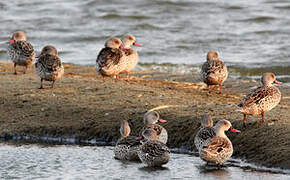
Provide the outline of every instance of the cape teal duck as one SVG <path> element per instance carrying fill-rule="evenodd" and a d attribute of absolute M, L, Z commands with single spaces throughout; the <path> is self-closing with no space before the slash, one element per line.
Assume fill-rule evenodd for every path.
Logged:
<path fill-rule="evenodd" d="M 113 38 L 110 38 L 106 41 L 105 46 L 99 53 L 96 62 L 96 68 L 99 73 L 104 77 L 107 76 L 112 76 L 110 77 L 116 76 L 116 79 L 119 79 L 119 73 L 124 70 L 125 66 L 126 66 L 124 58 L 125 54 L 121 49 L 123 48 L 122 43 L 120 39 L 116 37 L 111 37 Z"/>
<path fill-rule="evenodd" d="M 139 58 L 137 51 L 136 51 L 131 47 L 132 45 L 137 46 L 141 46 L 140 44 L 136 42 L 136 38 L 134 36 L 130 35 L 126 35 L 122 37 L 123 47 L 124 45 L 123 51 L 125 54 L 125 58 L 126 60 L 124 61 L 125 65 L 125 67 L 123 71 L 120 73 L 126 73 L 127 81 L 131 80 L 130 79 L 129 75 L 132 69 L 137 65 Z"/>
<path fill-rule="evenodd" d="M 42 50 L 40 54 L 37 58 L 38 58 L 35 64 L 35 70 L 37 74 L 41 79 L 41 84 L 39 89 L 43 89 L 43 80 L 48 81 L 52 81 L 51 88 L 53 88 L 54 84 L 55 81 L 63 76 L 64 72 L 64 68 L 60 59 L 58 56 L 58 54 L 57 50 L 54 46 L 50 45 L 46 45 Z"/>
<path fill-rule="evenodd" d="M 168 134 L 165 128 L 155 123 L 159 122 L 163 123 L 167 121 L 165 120 L 160 118 L 160 116 L 158 112 L 154 111 L 148 111 L 148 112 L 144 114 L 143 120 L 144 124 L 145 125 L 141 131 L 140 135 L 144 130 L 149 128 L 150 129 L 154 129 L 157 133 L 157 140 L 166 144 L 168 139 Z"/>
<path fill-rule="evenodd" d="M 26 67 L 25 68 L 23 72 L 25 75 L 27 68 L 27 67 L 31 65 L 35 57 L 35 53 L 33 47 L 30 43 L 26 41 L 26 35 L 24 32 L 20 31 L 15 31 L 17 32 L 14 32 L 10 41 L 9 40 L 8 49 L 8 54 L 9 58 L 13 61 L 14 65 L 14 73 L 16 76 L 17 72 L 16 67 L 17 65 L 22 66 Z"/>
<path fill-rule="evenodd" d="M 269 111 L 273 108 L 278 105 L 281 99 L 281 93 L 279 89 L 273 85 L 273 83 L 280 84 L 282 83 L 278 81 L 277 82 L 275 75 L 272 73 L 264 73 L 261 79 L 262 86 L 259 87 L 251 91 L 241 102 L 238 106 L 238 111 L 244 114 L 244 126 L 246 126 L 246 122 L 247 120 L 246 115 L 259 115 L 263 116 L 261 121 L 264 122 L 265 120 L 264 116 L 265 112 Z"/>
<path fill-rule="evenodd" d="M 199 131 L 197 133 L 194 140 L 194 145 L 195 143 L 196 148 L 198 151 L 198 153 L 203 145 L 203 144 L 207 144 L 210 139 L 216 135 L 215 130 L 213 127 L 213 122 L 211 116 L 207 114 L 204 114 L 202 117 L 201 123 L 201 127 Z"/>
<path fill-rule="evenodd" d="M 218 53 L 215 51 L 209 51 L 207 54 L 207 60 L 202 66 L 200 74 L 203 81 L 205 83 L 209 86 L 212 85 L 219 85 L 220 89 L 220 93 L 222 93 L 222 86 L 228 76 L 228 73 L 227 68 L 224 62 L 220 59 L 219 60 Z"/>
<path fill-rule="evenodd" d="M 130 127 L 128 122 L 124 120 L 121 124 L 120 131 L 122 137 L 118 140 L 114 149 L 115 158 L 121 160 L 140 160 L 138 156 L 137 151 L 139 148 L 140 142 L 137 137 L 133 136 L 130 136 Z"/>
<path fill-rule="evenodd" d="M 239 130 L 233 129 L 231 124 L 229 121 L 225 120 L 220 120 L 214 127 L 216 135 L 211 137 L 201 148 L 199 154 L 201 159 L 207 162 L 208 163 L 212 163 L 217 164 L 220 169 L 221 165 L 231 157 L 233 153 L 233 147 L 231 142 L 225 134 L 225 131 L 231 130 L 233 132 L 240 132 Z"/>
<path fill-rule="evenodd" d="M 168 147 L 163 143 L 157 140 L 157 133 L 155 130 L 151 129 L 146 129 L 142 132 L 142 136 L 140 137 L 141 143 L 142 144 L 139 149 L 138 151 L 138 155 L 142 162 L 146 164 L 150 167 L 161 166 L 167 163 L 169 163 L 168 162 L 170 158 L 170 151 Z"/>

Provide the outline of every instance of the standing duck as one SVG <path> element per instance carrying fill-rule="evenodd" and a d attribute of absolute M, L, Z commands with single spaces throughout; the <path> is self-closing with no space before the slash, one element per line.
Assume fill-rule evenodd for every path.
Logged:
<path fill-rule="evenodd" d="M 120 73 L 126 73 L 126 77 L 128 82 L 130 79 L 129 75 L 131 70 L 137 65 L 139 58 L 137 51 L 136 51 L 131 47 L 132 45 L 137 46 L 141 46 L 140 44 L 136 42 L 136 38 L 134 36 L 130 35 L 125 35 L 122 39 L 123 44 L 124 48 L 123 51 L 125 54 L 126 62 L 125 60 L 126 65 L 124 70 Z"/>
<path fill-rule="evenodd" d="M 115 158 L 121 160 L 139 160 L 139 159 L 137 152 L 138 148 L 139 150 L 140 141 L 134 136 L 130 136 L 130 128 L 129 123 L 125 120 L 121 122 L 120 132 L 122 137 L 118 140 L 114 149 Z"/>
<path fill-rule="evenodd" d="M 63 76 L 64 72 L 64 68 L 58 55 L 57 49 L 53 46 L 52 45 L 48 45 L 43 48 L 40 55 L 39 54 L 38 59 L 35 64 L 35 70 L 38 75 L 41 79 L 41 84 L 39 89 L 43 89 L 43 80 L 50 81 L 52 81 L 51 88 L 53 88 L 54 84 L 55 81 Z"/>
<path fill-rule="evenodd" d="M 200 130 L 197 133 L 194 140 L 194 145 L 195 143 L 196 148 L 198 151 L 198 153 L 203 145 L 203 144 L 207 144 L 210 139 L 216 135 L 215 130 L 213 127 L 213 122 L 211 116 L 207 114 L 203 114 L 205 115 L 202 115 L 201 126 Z"/>
<path fill-rule="evenodd" d="M 261 79 L 262 86 L 259 87 L 255 89 L 244 98 L 238 106 L 238 111 L 239 111 L 244 114 L 244 116 L 243 123 L 244 121 L 244 126 L 246 126 L 246 115 L 260 115 L 262 116 L 262 122 L 266 121 L 264 116 L 265 112 L 269 111 L 277 105 L 278 105 L 281 99 L 281 93 L 278 88 L 273 85 L 273 83 L 280 84 L 282 83 L 278 81 L 277 82 L 275 75 L 272 73 L 264 73 Z"/>
<path fill-rule="evenodd" d="M 154 129 L 157 133 L 157 140 L 166 144 L 168 139 L 168 134 L 165 128 L 155 123 L 159 122 L 158 121 L 162 123 L 166 122 L 166 120 L 160 118 L 159 113 L 155 111 L 148 111 L 148 112 L 144 114 L 143 120 L 145 127 L 141 130 L 141 134 L 145 129 Z"/>
<path fill-rule="evenodd" d="M 14 64 L 14 72 L 15 76 L 17 74 L 16 67 L 17 65 L 26 67 L 25 68 L 22 74 L 25 74 L 28 67 L 29 66 L 31 65 L 35 57 L 35 53 L 33 47 L 30 43 L 26 41 L 26 35 L 24 32 L 20 31 L 15 31 L 17 32 L 14 32 L 8 46 L 8 55 L 13 62 Z"/>
<path fill-rule="evenodd" d="M 170 151 L 168 147 L 163 143 L 157 140 L 157 132 L 153 129 L 146 129 L 142 132 L 142 136 L 140 137 L 141 143 L 140 147 L 138 151 L 138 155 L 142 162 L 146 164 L 150 167 L 152 167 L 161 166 L 169 162 L 170 156 Z"/>
<path fill-rule="evenodd" d="M 203 144 L 199 152 L 200 156 L 200 158 L 208 163 L 212 163 L 217 164 L 220 169 L 221 165 L 231 157 L 233 153 L 233 147 L 231 142 L 228 138 L 224 132 L 229 130 L 229 129 L 233 132 L 240 132 L 239 130 L 233 129 L 231 124 L 229 121 L 225 120 L 220 120 L 214 127 L 216 136 L 213 136 L 207 140 L 207 143 Z"/>
<path fill-rule="evenodd" d="M 119 73 L 124 70 L 125 66 L 126 66 L 124 56 L 125 53 L 121 50 L 123 48 L 122 43 L 120 39 L 116 37 L 112 37 L 106 41 L 105 46 L 99 53 L 96 62 L 96 69 L 103 77 L 108 76 L 116 76 L 116 79 L 119 79 Z"/>
<path fill-rule="evenodd" d="M 222 86 L 228 76 L 228 73 L 227 68 L 224 62 L 220 59 L 219 60 L 218 53 L 215 51 L 209 51 L 207 54 L 207 60 L 202 66 L 200 74 L 201 74 L 201 78 L 205 84 L 206 83 L 208 86 L 213 85 L 219 85 L 220 89 L 220 93 L 222 93 Z"/>

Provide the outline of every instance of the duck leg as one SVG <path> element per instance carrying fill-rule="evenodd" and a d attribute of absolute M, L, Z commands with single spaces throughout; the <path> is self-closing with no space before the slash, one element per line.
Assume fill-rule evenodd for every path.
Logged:
<path fill-rule="evenodd" d="M 126 72 L 126 76 L 128 83 L 130 80 L 129 72 Z"/>
<path fill-rule="evenodd" d="M 25 66 L 24 69 L 23 74 L 26 74 L 27 68 L 27 66 Z"/>
<path fill-rule="evenodd" d="M 52 81 L 51 88 L 55 87 L 54 86 L 55 81 Z"/>
<path fill-rule="evenodd" d="M 14 63 L 14 74 L 17 75 L 16 67 L 16 63 Z"/>
<path fill-rule="evenodd" d="M 262 121 L 263 124 L 265 121 L 265 119 L 264 112 L 261 113 L 262 118 L 261 122 Z"/>
<path fill-rule="evenodd" d="M 246 114 L 242 114 L 244 115 L 243 122 L 243 126 L 246 127 L 247 117 L 246 119 Z"/>
<path fill-rule="evenodd" d="M 219 94 L 222 94 L 222 85 L 219 85 Z"/>
<path fill-rule="evenodd" d="M 39 89 L 43 89 L 43 79 L 41 77 L 41 84 L 39 88 Z"/>

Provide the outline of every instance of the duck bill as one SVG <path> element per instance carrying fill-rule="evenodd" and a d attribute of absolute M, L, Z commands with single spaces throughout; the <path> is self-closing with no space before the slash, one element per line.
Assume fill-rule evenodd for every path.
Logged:
<path fill-rule="evenodd" d="M 144 138 L 141 136 L 137 137 L 136 139 L 140 141 L 141 140 Z"/>
<path fill-rule="evenodd" d="M 7 42 L 11 43 L 14 43 L 14 40 L 10 40 Z"/>
<path fill-rule="evenodd" d="M 277 80 L 275 80 L 274 83 L 278 84 L 282 84 L 283 83 Z"/>
<path fill-rule="evenodd" d="M 129 49 L 124 46 L 122 44 L 120 47 L 121 50 L 127 50 Z"/>
<path fill-rule="evenodd" d="M 142 45 L 136 42 L 133 43 L 134 46 L 138 46 L 141 47 Z"/>
<path fill-rule="evenodd" d="M 238 130 L 231 127 L 230 130 L 232 132 L 239 133 L 242 132 Z"/>
<path fill-rule="evenodd" d="M 163 123 L 168 122 L 166 120 L 162 119 L 158 119 L 159 122 Z"/>

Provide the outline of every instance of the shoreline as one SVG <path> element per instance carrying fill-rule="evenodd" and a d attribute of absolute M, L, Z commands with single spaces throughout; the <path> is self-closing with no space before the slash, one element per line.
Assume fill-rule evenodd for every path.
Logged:
<path fill-rule="evenodd" d="M 132 131 L 132 135 L 136 135 L 142 127 L 142 117 L 144 112 L 155 107 L 166 105 L 173 105 L 173 107 L 158 110 L 162 118 L 169 121 L 165 124 L 161 124 L 167 129 L 169 136 L 167 145 L 171 148 L 185 148 L 191 151 L 195 151 L 193 140 L 195 134 L 199 129 L 201 115 L 205 113 L 212 115 L 214 121 L 224 118 L 231 121 L 234 127 L 242 131 L 239 135 L 227 133 L 232 141 L 234 148 L 233 158 L 245 159 L 249 162 L 268 167 L 290 169 L 290 117 L 289 108 L 290 86 L 278 86 L 282 93 L 282 99 L 279 105 L 266 114 L 266 123 L 260 124 L 260 116 L 249 116 L 249 122 L 246 129 L 242 127 L 242 115 L 235 111 L 235 107 L 246 93 L 248 93 L 251 87 L 259 85 L 258 81 L 229 78 L 225 85 L 225 94 L 219 95 L 207 91 L 205 85 L 200 82 L 198 73 L 180 75 L 155 71 L 136 71 L 132 73 L 132 78 L 129 83 L 121 79 L 118 83 L 108 78 L 103 81 L 92 66 L 81 66 L 70 64 L 65 64 L 65 76 L 55 83 L 55 89 L 38 90 L 39 79 L 30 66 L 27 75 L 12 75 L 12 63 L 0 63 L 0 78 L 1 85 L 0 94 L 0 137 L 9 137 L 13 135 L 26 136 L 73 137 L 84 140 L 101 139 L 107 142 L 115 142 L 119 137 L 119 125 L 121 120 L 125 119 L 129 121 Z"/>

